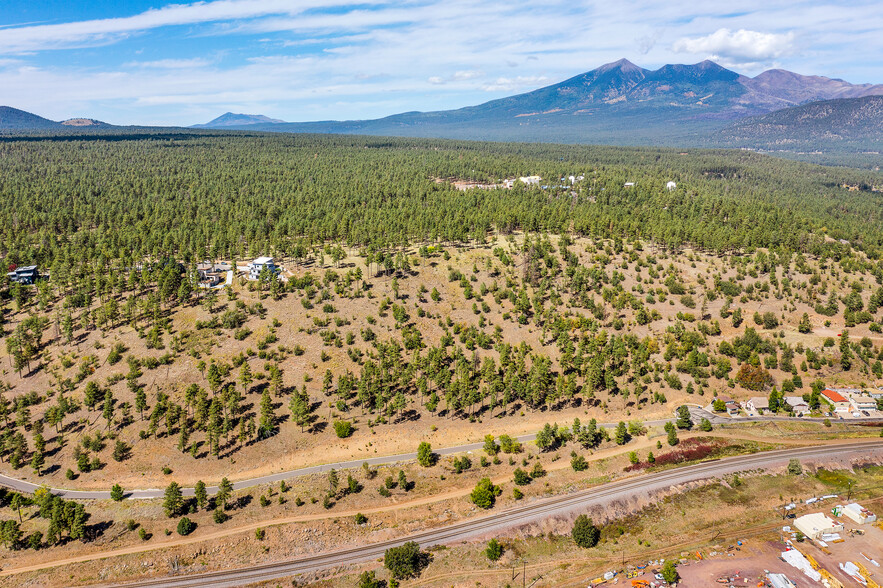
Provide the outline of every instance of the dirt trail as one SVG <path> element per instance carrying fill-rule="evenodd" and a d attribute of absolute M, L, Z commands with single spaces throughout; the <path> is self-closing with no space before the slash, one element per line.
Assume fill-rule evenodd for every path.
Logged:
<path fill-rule="evenodd" d="M 429 505 L 469 495 L 472 487 L 454 489 L 447 492 L 370 509 L 338 511 L 272 519 L 219 530 L 195 537 L 183 537 L 152 544 L 141 544 L 112 550 L 108 550 L 0 571 L 0 577 L 100 559 L 133 554 L 212 541 L 261 528 L 335 518 L 353 517 L 359 512 L 366 515 L 382 513 Z M 742 440 L 769 442 L 772 440 L 753 436 L 712 431 L 713 432 L 694 432 L 681 435 L 681 439 L 705 436 Z M 591 457 L 591 461 L 608 458 L 626 453 L 623 447 L 618 446 L 595 452 Z M 642 437 L 639 441 L 629 444 L 628 451 L 656 448 L 656 441 Z M 561 459 L 547 466 L 546 471 L 555 471 L 570 468 L 570 462 L 566 459 Z M 812 442 L 796 440 L 775 440 L 771 442 L 792 445 L 808 445 Z M 511 481 L 511 475 L 493 477 L 494 484 L 501 484 Z M 855 439 L 842 441 L 855 442 Z"/>

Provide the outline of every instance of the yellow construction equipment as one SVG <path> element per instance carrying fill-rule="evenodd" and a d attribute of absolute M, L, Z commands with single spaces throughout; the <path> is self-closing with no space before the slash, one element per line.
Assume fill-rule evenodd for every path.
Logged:
<path fill-rule="evenodd" d="M 843 584 L 838 579 L 831 575 L 828 571 L 823 568 L 821 568 L 818 570 L 824 580 L 827 580 L 828 584 L 831 588 L 845 588 Z"/>
<path fill-rule="evenodd" d="M 802 554 L 808 561 L 813 569 L 818 571 L 820 568 L 819 564 L 816 561 L 812 556 L 807 553 L 803 552 L 802 550 L 798 550 L 798 552 Z"/>
<path fill-rule="evenodd" d="M 880 588 L 879 584 L 871 578 L 871 574 L 867 569 L 862 563 L 857 563 L 857 566 L 861 574 L 867 582 L 867 588 Z"/>

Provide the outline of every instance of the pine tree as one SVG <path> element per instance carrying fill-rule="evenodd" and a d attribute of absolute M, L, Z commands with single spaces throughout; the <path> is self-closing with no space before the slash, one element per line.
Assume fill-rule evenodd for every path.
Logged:
<path fill-rule="evenodd" d="M 231 496 L 233 491 L 233 486 L 225 476 L 221 481 L 218 487 L 218 490 L 215 496 L 216 505 L 219 505 L 223 510 L 227 510 L 227 502 Z"/>
<path fill-rule="evenodd" d="M 112 423 L 114 418 L 114 401 L 112 392 L 109 387 L 105 392 L 103 408 L 103 416 L 107 422 L 107 428 L 110 429 Z"/>
<path fill-rule="evenodd" d="M 199 480 L 196 484 L 194 490 L 194 494 L 196 502 L 198 508 L 204 508 L 208 501 L 206 486 L 203 481 Z"/>
<path fill-rule="evenodd" d="M 260 422 L 259 426 L 261 437 L 269 437 L 275 429 L 275 415 L 270 397 L 269 390 L 265 388 L 262 394 L 260 405 Z"/>
<path fill-rule="evenodd" d="M 180 486 L 175 482 L 171 482 L 166 489 L 164 495 L 163 506 L 166 516 L 170 518 L 177 515 L 183 505 L 183 496 Z"/>

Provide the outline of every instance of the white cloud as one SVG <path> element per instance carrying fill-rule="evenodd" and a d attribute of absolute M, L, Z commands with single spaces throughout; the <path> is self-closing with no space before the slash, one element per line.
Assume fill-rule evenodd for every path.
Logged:
<path fill-rule="evenodd" d="M 703 54 L 713 58 L 723 58 L 731 62 L 763 62 L 783 57 L 792 53 L 795 48 L 795 34 L 791 32 L 781 34 L 773 33 L 766 33 L 743 29 L 735 31 L 725 28 L 721 28 L 709 35 L 695 38 L 683 37 L 675 41 L 672 46 L 672 50 L 677 53 Z"/>
<path fill-rule="evenodd" d="M 200 68 L 208 66 L 211 62 L 202 58 L 195 58 L 191 59 L 168 59 L 152 61 L 138 62 L 127 62 L 123 67 L 135 67 L 151 69 L 185 69 Z"/>
<path fill-rule="evenodd" d="M 482 88 L 488 92 L 511 91 L 527 88 L 537 87 L 550 81 L 548 77 L 542 75 L 538 76 L 519 76 L 514 78 L 504 77 L 499 77 L 491 84 L 486 85 Z"/>
<path fill-rule="evenodd" d="M 16 53 L 83 46 L 90 46 L 112 43 L 133 34 L 161 27 L 255 18 L 276 15 L 296 15 L 308 10 L 349 4 L 348 0 L 217 0 L 209 2 L 197 2 L 189 4 L 171 4 L 159 9 L 153 9 L 128 17 L 89 20 L 68 23 L 13 27 L 0 30 L 0 53 Z"/>
<path fill-rule="evenodd" d="M 190 124 L 208 120 L 227 110 L 255 112 L 290 121 L 373 118 L 410 110 L 437 110 L 465 106 L 559 81 L 624 57 L 648 69 L 692 59 L 689 54 L 700 54 L 741 71 L 774 63 L 802 73 L 841 77 L 854 82 L 883 82 L 883 16 L 872 10 L 880 0 L 859 0 L 835 7 L 808 0 L 743 0 L 736 15 L 729 7 L 697 6 L 694 0 L 603 2 L 597 0 L 251 0 L 216 0 L 166 6 L 128 17 L 59 24 L 20 25 L 0 29 L 0 83 L 2 101 L 57 120 L 83 115 L 118 123 Z M 132 43 L 88 52 L 60 51 L 28 56 L 45 49 L 104 45 L 137 35 L 141 57 Z M 787 23 L 787 29 L 767 29 L 774 23 Z"/>

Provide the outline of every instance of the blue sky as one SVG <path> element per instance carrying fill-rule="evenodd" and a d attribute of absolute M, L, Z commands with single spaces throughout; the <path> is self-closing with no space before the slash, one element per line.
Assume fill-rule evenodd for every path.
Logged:
<path fill-rule="evenodd" d="M 773 67 L 843 79 L 855 83 L 883 83 L 883 11 L 876 1 L 831 2 L 746 0 L 737 3 L 700 3 L 693 0 L 634 0 L 627 2 L 564 0 L 211 0 L 193 3 L 167 3 L 160 0 L 5 0 L 0 5 L 0 103 L 28 110 L 56 120 L 82 115 L 118 124 L 190 124 L 205 122 L 227 111 L 264 114 L 289 121 L 374 118 L 404 111 L 456 108 L 542 87 L 623 57 L 650 69 L 669 63 L 693 63 L 710 58 L 749 76 Z"/>

